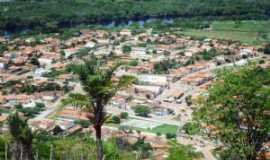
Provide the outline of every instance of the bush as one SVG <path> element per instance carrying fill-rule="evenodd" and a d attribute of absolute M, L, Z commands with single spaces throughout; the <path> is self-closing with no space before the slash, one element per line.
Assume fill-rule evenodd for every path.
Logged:
<path fill-rule="evenodd" d="M 133 60 L 129 62 L 128 65 L 131 66 L 137 66 L 138 64 L 138 60 Z"/>
<path fill-rule="evenodd" d="M 169 73 L 167 72 L 171 69 L 175 69 L 180 67 L 183 66 L 181 63 L 175 60 L 167 60 L 154 64 L 154 73 L 159 74 L 164 74 Z"/>
<path fill-rule="evenodd" d="M 86 120 L 77 120 L 73 122 L 76 124 L 81 125 L 81 127 L 86 128 L 87 128 L 91 125 L 90 121 Z"/>
<path fill-rule="evenodd" d="M 38 58 L 35 56 L 33 56 L 30 61 L 31 64 L 33 65 L 40 66 L 40 64 Z"/>
<path fill-rule="evenodd" d="M 174 133 L 166 133 L 166 138 L 168 139 L 172 139 L 176 138 L 176 134 Z"/>
<path fill-rule="evenodd" d="M 39 108 L 45 108 L 45 104 L 43 103 L 36 103 L 36 107 Z"/>
<path fill-rule="evenodd" d="M 119 117 L 117 116 L 113 116 L 111 117 L 112 123 L 119 124 L 121 121 Z"/>
<path fill-rule="evenodd" d="M 208 61 L 212 59 L 218 55 L 217 51 L 214 49 L 210 49 L 212 50 L 206 51 L 206 50 L 200 53 L 199 56 L 201 54 L 203 60 L 207 60 Z"/>
<path fill-rule="evenodd" d="M 126 54 L 130 53 L 132 51 L 132 47 L 128 45 L 124 45 L 122 48 L 122 52 Z"/>
<path fill-rule="evenodd" d="M 151 112 L 150 108 L 147 106 L 143 105 L 139 105 L 137 106 L 136 106 L 134 110 L 136 115 L 138 116 L 147 117 L 148 117 Z"/>
<path fill-rule="evenodd" d="M 138 151 L 139 151 L 140 155 L 138 156 L 144 159 L 147 158 L 149 158 L 150 155 L 152 150 L 152 147 L 150 143 L 146 143 L 143 138 L 139 138 L 136 142 L 136 143 L 132 145 L 132 149 Z"/>
<path fill-rule="evenodd" d="M 264 53 L 270 55 L 270 44 L 268 44 L 264 47 L 263 51 Z"/>
<path fill-rule="evenodd" d="M 259 59 L 259 64 L 264 64 L 265 62 L 265 60 L 261 59 L 260 61 Z"/>
<path fill-rule="evenodd" d="M 121 112 L 120 117 L 122 119 L 128 119 L 128 115 L 129 116 L 127 112 Z"/>
<path fill-rule="evenodd" d="M 192 96 L 190 95 L 188 96 L 186 96 L 185 99 L 187 105 L 190 106 L 192 105 Z"/>
<path fill-rule="evenodd" d="M 2 55 L 4 51 L 6 51 L 8 49 L 7 46 L 8 45 L 2 44 L 0 42 L 0 55 Z"/>
<path fill-rule="evenodd" d="M 169 150 L 169 153 L 168 160 L 187 160 L 200 159 L 202 158 L 202 154 L 200 152 L 196 152 L 194 148 L 190 145 L 185 145 L 179 144 L 175 142 L 171 142 L 171 146 Z"/>

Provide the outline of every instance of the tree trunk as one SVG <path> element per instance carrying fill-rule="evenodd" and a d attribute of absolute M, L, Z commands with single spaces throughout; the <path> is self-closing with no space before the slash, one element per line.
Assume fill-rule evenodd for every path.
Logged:
<path fill-rule="evenodd" d="M 23 144 L 19 142 L 20 143 L 14 143 L 12 148 L 11 149 L 11 155 L 12 153 L 11 158 L 13 160 L 34 160 L 33 154 L 32 152 L 32 148 L 31 144 Z"/>
<path fill-rule="evenodd" d="M 95 128 L 94 126 L 96 133 L 96 138 L 97 154 L 97 160 L 104 160 L 104 153 L 102 141 L 101 136 L 101 125 L 95 125 Z"/>

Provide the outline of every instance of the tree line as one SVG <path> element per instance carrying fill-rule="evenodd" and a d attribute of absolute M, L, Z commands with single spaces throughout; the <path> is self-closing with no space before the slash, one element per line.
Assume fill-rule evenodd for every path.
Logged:
<path fill-rule="evenodd" d="M 61 28 L 66 27 L 71 27 L 82 24 L 93 24 L 108 23 L 112 21 L 121 22 L 131 20 L 135 20 L 151 18 L 163 18 L 167 17 L 174 18 L 186 18 L 211 19 L 265 19 L 270 17 L 270 2 L 267 0 L 254 1 L 246 0 L 192 0 L 188 1 L 184 0 L 106 0 L 59 0 L 55 1 L 51 0 L 46 1 L 28 0 L 16 0 L 18 1 L 5 2 L 1 2 L 0 9 L 0 30 L 17 31 L 17 30 L 30 29 L 37 31 L 44 31 L 48 32 L 57 31 Z"/>

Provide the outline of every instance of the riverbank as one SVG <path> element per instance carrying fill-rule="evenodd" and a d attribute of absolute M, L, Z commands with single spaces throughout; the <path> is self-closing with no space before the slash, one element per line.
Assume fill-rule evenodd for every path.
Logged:
<path fill-rule="evenodd" d="M 150 19 L 173 19 L 177 18 L 201 21 L 231 19 L 235 20 L 252 19 L 266 19 L 270 17 L 270 2 L 268 1 L 231 1 L 226 0 L 212 1 L 202 1 L 192 0 L 188 1 L 184 0 L 150 0 L 144 1 L 124 0 L 120 1 L 102 0 L 95 1 L 79 0 L 71 0 L 57 1 L 53 0 L 43 1 L 27 0 L 23 2 L 19 1 L 5 2 L 1 2 L 0 9 L 0 29 L 4 34 L 4 31 L 12 32 L 31 31 L 46 33 L 57 32 L 61 31 L 64 28 L 73 28 L 82 25 L 99 25 L 127 24 L 133 21 L 147 21 Z M 234 12 L 236 8 L 238 12 Z"/>

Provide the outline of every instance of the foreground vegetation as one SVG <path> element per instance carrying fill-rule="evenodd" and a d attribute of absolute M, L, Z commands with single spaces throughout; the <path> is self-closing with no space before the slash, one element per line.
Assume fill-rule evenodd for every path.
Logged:
<path fill-rule="evenodd" d="M 121 89 L 128 86 L 132 83 L 134 79 L 133 77 L 125 76 L 121 77 L 117 83 L 113 82 L 113 74 L 117 68 L 122 64 L 119 63 L 115 64 L 112 68 L 105 69 L 101 67 L 106 66 L 106 62 L 105 60 L 92 56 L 90 60 L 84 60 L 84 63 L 79 65 L 73 65 L 72 70 L 74 73 L 78 75 L 83 89 L 87 94 L 74 93 L 70 93 L 69 98 L 63 101 L 64 105 L 72 105 L 75 107 L 79 108 L 88 112 L 87 117 L 92 124 L 95 130 L 95 134 L 97 151 L 97 160 L 104 160 L 104 150 L 102 142 L 102 127 L 105 122 L 109 117 L 105 111 L 105 107 L 114 95 Z"/>
<path fill-rule="evenodd" d="M 242 67 L 226 69 L 218 72 L 216 81 L 209 91 L 209 95 L 203 106 L 195 115 L 200 121 L 208 125 L 215 125 L 214 135 L 212 135 L 221 140 L 225 147 L 220 153 L 222 159 L 234 159 L 251 160 L 264 159 L 264 143 L 268 142 L 270 129 L 269 113 L 270 109 L 270 101 L 269 97 L 270 93 L 270 69 L 264 69 L 255 65 L 250 65 Z"/>
<path fill-rule="evenodd" d="M 40 131 L 32 132 L 29 130 L 28 126 L 25 122 L 27 121 L 24 116 L 15 113 L 10 115 L 9 123 L 17 127 L 16 132 L 14 127 L 10 129 L 10 134 L 4 134 L 0 135 L 0 159 L 10 160 L 49 160 L 64 160 L 98 159 L 97 150 L 96 143 L 91 134 L 87 133 L 80 133 L 67 136 L 53 135 L 47 132 Z M 128 142 L 128 135 L 123 137 L 115 137 L 103 141 L 104 153 L 104 158 L 107 160 L 141 160 L 147 158 L 154 159 L 154 153 L 151 144 L 145 141 L 143 136 L 137 138 L 137 140 L 133 143 Z M 166 160 L 178 160 L 181 156 L 181 160 L 186 160 L 199 159 L 202 155 L 194 150 L 192 146 L 179 145 L 175 140 L 169 142 L 168 154 L 169 156 Z"/>

